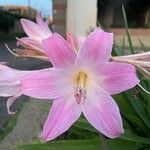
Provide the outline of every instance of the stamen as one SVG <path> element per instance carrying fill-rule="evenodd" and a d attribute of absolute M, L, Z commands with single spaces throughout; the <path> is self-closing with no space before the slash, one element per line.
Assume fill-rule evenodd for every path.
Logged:
<path fill-rule="evenodd" d="M 87 80 L 87 75 L 85 73 L 81 72 L 79 72 L 78 81 L 78 87 L 79 87 L 83 89 L 85 88 Z"/>
<path fill-rule="evenodd" d="M 83 103 L 84 103 L 84 102 L 86 98 L 86 89 L 87 79 L 87 75 L 85 73 L 81 72 L 79 72 L 77 78 L 76 82 L 77 80 L 77 87 L 75 89 L 75 94 L 74 95 L 76 100 L 78 104 Z"/>

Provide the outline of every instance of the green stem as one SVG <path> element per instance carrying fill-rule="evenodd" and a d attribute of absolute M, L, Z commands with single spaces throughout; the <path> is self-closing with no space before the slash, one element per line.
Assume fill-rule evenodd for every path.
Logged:
<path fill-rule="evenodd" d="M 132 55 L 133 54 L 135 53 L 133 47 L 130 35 L 128 28 L 128 25 L 126 16 L 125 9 L 123 3 L 122 4 L 122 10 L 124 22 L 125 27 L 128 40 L 131 51 Z"/>

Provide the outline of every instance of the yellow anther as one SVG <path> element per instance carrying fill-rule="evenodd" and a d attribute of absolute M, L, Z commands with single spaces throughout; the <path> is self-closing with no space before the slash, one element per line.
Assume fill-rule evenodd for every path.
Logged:
<path fill-rule="evenodd" d="M 85 89 L 86 84 L 87 80 L 87 75 L 85 73 L 81 72 L 79 72 L 78 79 L 78 87 L 82 88 L 80 89 Z"/>

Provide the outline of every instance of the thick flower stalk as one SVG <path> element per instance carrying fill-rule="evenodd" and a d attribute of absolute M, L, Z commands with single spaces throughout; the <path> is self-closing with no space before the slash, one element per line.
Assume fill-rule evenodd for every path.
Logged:
<path fill-rule="evenodd" d="M 135 67 L 129 64 L 123 63 L 112 62 L 108 62 L 110 57 L 113 43 L 113 33 L 107 33 L 98 28 L 87 36 L 77 53 L 72 48 L 68 42 L 63 39 L 59 34 L 55 33 L 51 36 L 43 41 L 43 46 L 48 57 L 50 61 L 54 67 L 49 70 L 45 70 L 37 71 L 22 77 L 21 80 L 22 94 L 41 99 L 54 99 L 52 106 L 47 119 L 44 125 L 42 134 L 42 138 L 46 141 L 52 140 L 63 133 L 68 130 L 73 123 L 80 117 L 81 113 L 85 114 L 84 115 L 94 128 L 108 137 L 113 138 L 117 137 L 124 132 L 123 129 L 122 121 L 118 106 L 111 96 L 131 88 L 140 82 L 139 81 L 136 76 Z"/>

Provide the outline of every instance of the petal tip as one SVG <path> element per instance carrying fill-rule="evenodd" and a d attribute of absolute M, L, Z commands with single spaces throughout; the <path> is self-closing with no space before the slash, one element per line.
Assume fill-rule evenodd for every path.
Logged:
<path fill-rule="evenodd" d="M 109 138 L 113 139 L 116 138 L 122 135 L 123 133 L 124 135 L 124 130 L 122 129 L 121 131 L 117 132 Z"/>
<path fill-rule="evenodd" d="M 51 140 L 55 139 L 55 137 L 49 136 L 51 135 L 47 133 L 43 133 L 42 132 L 41 137 L 44 142 L 52 141 Z"/>
<path fill-rule="evenodd" d="M 20 20 L 20 21 L 23 26 L 25 22 L 29 20 L 23 18 L 21 19 Z"/>

